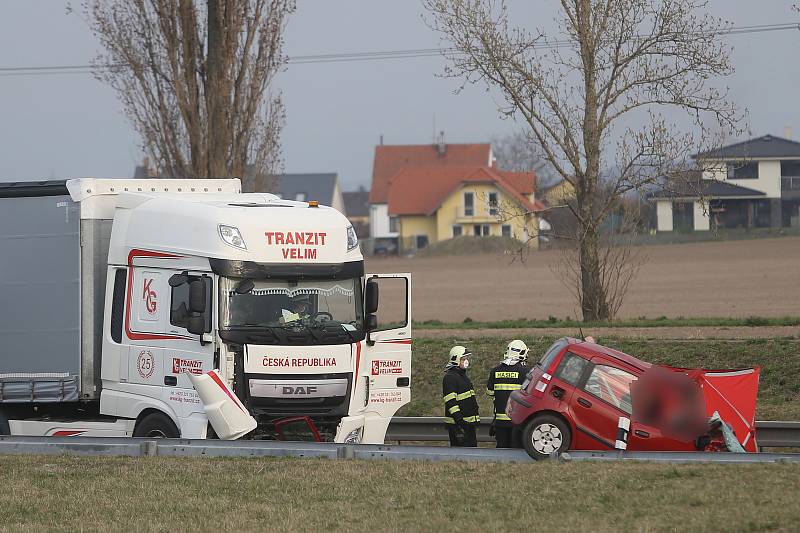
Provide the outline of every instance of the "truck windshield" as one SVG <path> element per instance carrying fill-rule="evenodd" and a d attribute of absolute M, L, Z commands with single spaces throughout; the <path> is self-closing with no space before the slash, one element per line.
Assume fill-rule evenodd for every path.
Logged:
<path fill-rule="evenodd" d="M 337 344 L 354 342 L 363 338 L 363 327 L 360 279 L 324 280 L 251 280 L 242 285 L 243 279 L 223 278 L 220 287 L 222 293 L 220 314 L 221 320 L 221 334 L 226 340 L 243 343 L 292 344 Z M 249 290 L 243 291 L 242 286 Z"/>

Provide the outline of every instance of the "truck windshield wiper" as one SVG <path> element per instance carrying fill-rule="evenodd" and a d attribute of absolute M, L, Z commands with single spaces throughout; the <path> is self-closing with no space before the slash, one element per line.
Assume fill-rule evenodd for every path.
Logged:
<path fill-rule="evenodd" d="M 319 329 L 323 331 L 323 334 L 338 334 L 343 332 L 354 342 L 359 340 L 353 331 L 346 329 L 342 323 L 335 321 L 328 321 L 328 322 L 317 324 L 313 326 L 315 329 Z M 336 328 L 334 329 L 328 329 L 330 328 Z"/>
<path fill-rule="evenodd" d="M 300 321 L 295 321 L 289 324 L 276 326 L 268 326 L 271 327 L 278 328 L 287 331 L 296 331 L 301 329 L 301 328 L 305 330 L 318 342 L 323 339 L 316 333 L 312 327 Z"/>

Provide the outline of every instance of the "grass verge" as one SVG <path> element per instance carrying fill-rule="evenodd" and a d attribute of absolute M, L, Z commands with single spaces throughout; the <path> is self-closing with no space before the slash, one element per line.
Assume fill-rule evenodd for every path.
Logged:
<path fill-rule="evenodd" d="M 727 530 L 794 529 L 800 521 L 800 503 L 796 491 L 800 465 L 663 465 L 644 463 L 528 463 L 524 464 L 333 461 L 314 459 L 132 458 L 0 456 L 0 530 L 167 531 L 363 531 L 526 531 L 544 527 L 578 531 Z"/>
<path fill-rule="evenodd" d="M 767 317 L 753 316 L 742 318 L 705 317 L 689 318 L 682 317 L 668 318 L 664 316 L 655 318 L 639 317 L 639 318 L 597 322 L 583 322 L 568 317 L 563 319 L 551 316 L 546 319 L 528 319 L 524 318 L 498 321 L 485 322 L 475 321 L 468 317 L 462 322 L 447 323 L 437 320 L 431 320 L 414 323 L 414 327 L 428 329 L 460 329 L 559 328 L 596 328 L 600 327 L 609 328 L 680 327 L 753 327 L 776 326 L 800 326 L 800 317 L 791 316 L 781 317 Z"/>
<path fill-rule="evenodd" d="M 800 341 L 788 339 L 757 339 L 744 341 L 704 340 L 691 341 L 641 340 L 608 337 L 596 339 L 598 343 L 617 349 L 646 361 L 674 366 L 731 369 L 758 365 L 762 367 L 757 412 L 757 420 L 800 420 Z M 399 416 L 443 416 L 441 400 L 441 386 L 442 372 L 450 348 L 455 344 L 466 345 L 473 353 L 469 374 L 476 388 L 481 415 L 492 416 L 491 400 L 485 395 L 485 385 L 489 370 L 499 362 L 510 339 L 497 337 L 484 337 L 472 339 L 414 339 L 412 365 L 412 402 L 401 409 Z M 523 338 L 530 350 L 529 364 L 533 364 L 553 341 L 553 337 Z"/>

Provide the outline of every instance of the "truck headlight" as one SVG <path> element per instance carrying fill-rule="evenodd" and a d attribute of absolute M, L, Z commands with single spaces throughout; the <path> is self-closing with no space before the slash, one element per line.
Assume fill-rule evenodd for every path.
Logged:
<path fill-rule="evenodd" d="M 347 227 L 347 250 L 348 252 L 354 249 L 358 246 L 358 238 L 355 230 L 352 225 Z"/>
<path fill-rule="evenodd" d="M 242 250 L 248 250 L 245 243 L 238 228 L 221 224 L 218 227 L 220 237 L 227 244 Z"/>
<path fill-rule="evenodd" d="M 345 444 L 360 444 L 362 436 L 363 427 L 359 427 L 348 434 L 344 441 Z"/>

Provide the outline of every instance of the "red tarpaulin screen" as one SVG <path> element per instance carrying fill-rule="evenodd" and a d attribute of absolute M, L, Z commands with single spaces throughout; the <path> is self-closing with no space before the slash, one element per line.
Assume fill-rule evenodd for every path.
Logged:
<path fill-rule="evenodd" d="M 711 416 L 716 410 L 722 419 L 734 429 L 737 439 L 748 452 L 758 452 L 755 436 L 755 416 L 760 368 L 756 368 L 733 370 L 675 369 L 686 373 L 699 384 L 704 394 L 706 406 L 706 415 Z"/>

